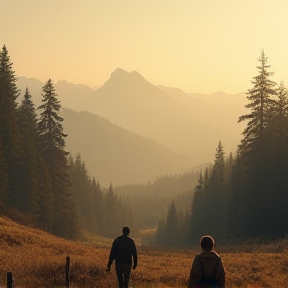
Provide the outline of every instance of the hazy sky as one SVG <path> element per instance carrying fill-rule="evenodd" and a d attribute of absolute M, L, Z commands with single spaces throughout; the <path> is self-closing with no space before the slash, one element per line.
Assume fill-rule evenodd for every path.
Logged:
<path fill-rule="evenodd" d="M 54 82 L 65 79 L 70 82 L 91 85 L 102 85 L 116 68 L 120 67 L 130 72 L 136 70 L 153 84 L 180 88 L 186 92 L 194 92 L 213 93 L 221 90 L 230 93 L 246 92 L 252 86 L 250 81 L 256 74 L 257 59 L 263 49 L 266 54 L 276 82 L 283 80 L 288 86 L 288 0 L 79 0 L 0 0 L 0 43 L 1 47 L 5 44 L 13 62 L 16 75 L 36 78 L 44 82 L 51 78 Z"/>

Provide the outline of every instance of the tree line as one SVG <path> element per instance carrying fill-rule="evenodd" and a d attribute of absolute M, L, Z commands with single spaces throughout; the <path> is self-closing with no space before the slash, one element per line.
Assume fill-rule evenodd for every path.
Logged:
<path fill-rule="evenodd" d="M 196 185 L 199 177 L 199 171 L 187 171 L 187 172 L 175 175 L 165 175 L 157 178 L 151 182 L 143 184 L 132 184 L 115 187 L 115 194 L 121 198 L 123 202 L 127 203 L 132 211 L 134 218 L 137 219 L 137 226 L 142 229 L 149 228 L 156 228 L 158 223 L 166 214 L 168 205 L 172 202 L 173 198 L 179 212 L 185 212 L 189 207 L 190 200 L 192 195 L 193 189 Z"/>
<path fill-rule="evenodd" d="M 211 234 L 220 242 L 250 238 L 261 239 L 278 239 L 286 236 L 288 232 L 288 97 L 287 89 L 282 81 L 279 85 L 270 78 L 274 73 L 269 71 L 270 66 L 263 50 L 258 59 L 259 63 L 257 67 L 258 73 L 252 80 L 252 88 L 247 91 L 248 104 L 245 106 L 248 110 L 247 114 L 239 117 L 239 122 L 245 121 L 247 125 L 242 133 L 243 137 L 237 148 L 236 154 L 226 156 L 221 140 L 217 146 L 213 165 L 200 173 L 198 184 L 194 189 L 191 201 L 191 208 L 184 216 L 179 214 L 173 201 L 165 218 L 159 222 L 155 241 L 158 245 L 197 244 L 201 236 L 205 234 Z"/>
<path fill-rule="evenodd" d="M 75 238 L 83 228 L 96 234 L 111 237 L 115 236 L 120 226 L 126 224 L 125 221 L 132 218 L 128 208 L 123 205 L 118 197 L 114 193 L 112 183 L 107 191 L 100 187 L 100 183 L 96 181 L 94 177 L 90 177 L 80 154 L 73 156 L 65 150 L 65 138 L 68 136 L 64 133 L 62 123 L 64 119 L 59 116 L 61 104 L 57 97 L 53 83 L 50 78 L 42 88 L 42 104 L 36 108 L 27 87 L 21 102 L 18 100 L 20 93 L 16 84 L 17 80 L 8 51 L 5 44 L 0 53 L 0 189 L 0 209 L 2 213 L 20 222 L 24 222 L 62 237 Z M 122 217 L 118 217 L 120 213 Z"/>
<path fill-rule="evenodd" d="M 249 102 L 246 106 L 248 113 L 239 117 L 239 122 L 246 121 L 247 125 L 243 132 L 243 137 L 235 155 L 226 155 L 221 140 L 216 148 L 215 159 L 213 164 L 200 173 L 186 173 L 180 177 L 167 176 L 157 179 L 153 184 L 117 187 L 118 195 L 114 193 L 112 182 L 108 189 L 100 187 L 100 183 L 90 176 L 80 154 L 72 155 L 65 150 L 65 135 L 62 125 L 64 119 L 60 117 L 61 104 L 57 99 L 57 95 L 50 78 L 42 88 L 42 104 L 36 108 L 28 89 L 19 102 L 20 93 L 16 85 L 17 79 L 5 44 L 0 53 L 0 208 L 2 213 L 20 222 L 24 221 L 61 237 L 74 238 L 84 229 L 102 236 L 115 237 L 121 226 L 128 223 L 136 231 L 139 226 L 153 225 L 160 212 L 159 205 L 144 219 L 142 210 L 150 210 L 155 194 L 161 204 L 175 196 L 176 186 L 184 186 L 182 195 L 172 201 L 166 216 L 159 220 L 155 243 L 161 245 L 173 245 L 197 243 L 202 234 L 213 234 L 218 242 L 234 239 L 258 238 L 262 237 L 277 238 L 286 236 L 288 228 L 288 211 L 286 207 L 288 199 L 288 92 L 283 83 L 278 84 L 271 80 L 272 72 L 263 51 L 259 58 L 258 75 L 252 79 L 252 88 L 248 90 L 247 95 Z M 187 187 L 187 183 L 191 183 L 192 188 L 195 184 L 195 175 L 200 178 L 192 193 Z M 139 199 L 131 194 L 138 190 L 143 192 Z M 160 187 L 165 191 L 165 201 L 161 198 Z M 182 209 L 190 201 L 190 209 Z M 151 190 L 152 198 L 148 194 L 147 190 Z M 136 202 L 138 209 L 132 209 Z"/>

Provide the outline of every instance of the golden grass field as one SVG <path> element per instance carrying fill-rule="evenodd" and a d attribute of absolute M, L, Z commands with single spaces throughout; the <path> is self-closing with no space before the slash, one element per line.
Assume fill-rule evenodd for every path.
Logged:
<path fill-rule="evenodd" d="M 65 258 L 69 255 L 71 259 L 71 273 L 72 287 L 102 288 L 117 287 L 115 274 L 113 270 L 109 273 L 105 271 L 112 240 L 86 234 L 83 238 L 83 242 L 65 240 L 35 229 L 20 225 L 4 217 L 0 217 L 0 287 L 5 287 L 6 276 L 8 271 L 12 271 L 15 288 L 65 287 Z M 265 287 L 286 288 L 288 281 L 288 242 L 284 240 L 276 243 L 258 246 L 254 244 L 238 244 L 237 246 L 219 247 L 215 250 L 221 255 L 226 271 L 227 287 L 256 288 Z M 137 269 L 132 272 L 130 287 L 146 288 L 186 287 L 192 261 L 199 249 L 177 248 L 159 248 L 138 246 L 139 262 Z"/>

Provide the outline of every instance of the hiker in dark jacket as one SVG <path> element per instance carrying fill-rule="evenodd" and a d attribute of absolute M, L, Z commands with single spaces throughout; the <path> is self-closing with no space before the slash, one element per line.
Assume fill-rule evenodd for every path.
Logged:
<path fill-rule="evenodd" d="M 208 235 L 202 237 L 200 241 L 200 245 L 202 249 L 202 252 L 195 256 L 191 269 L 189 281 L 188 288 L 198 288 L 202 287 L 221 288 L 225 288 L 225 273 L 222 261 L 220 257 L 214 250 L 215 243 L 213 238 Z"/>
<path fill-rule="evenodd" d="M 115 267 L 119 288 L 128 288 L 129 281 L 131 273 L 131 266 L 135 270 L 137 266 L 137 252 L 135 243 L 132 238 L 128 236 L 130 232 L 130 228 L 125 225 L 122 229 L 123 235 L 116 238 L 113 242 L 111 249 L 106 271 L 110 272 L 111 265 L 115 259 Z M 132 257 L 133 259 L 133 267 L 132 264 Z"/>

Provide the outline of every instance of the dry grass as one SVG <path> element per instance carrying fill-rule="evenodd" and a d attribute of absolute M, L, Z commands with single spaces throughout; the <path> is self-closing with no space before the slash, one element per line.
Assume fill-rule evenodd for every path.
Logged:
<path fill-rule="evenodd" d="M 98 283 L 96 287 L 110 287 L 102 283 L 107 277 L 104 269 L 108 254 L 108 248 L 96 247 L 77 242 L 68 241 L 51 235 L 38 230 L 29 228 L 15 223 L 10 220 L 0 217 L 0 283 L 4 283 L 7 272 L 11 271 L 14 277 L 15 287 L 49 287 L 55 284 L 64 284 L 65 265 L 66 255 L 70 255 L 72 265 L 71 270 L 74 283 L 80 283 L 89 285 L 97 279 Z"/>
<path fill-rule="evenodd" d="M 71 274 L 73 287 L 105 288 L 117 286 L 114 272 L 109 273 L 105 272 L 111 240 L 85 234 L 82 240 L 89 241 L 89 245 L 82 242 L 74 242 L 55 237 L 41 231 L 19 225 L 6 218 L 0 217 L 0 286 L 4 285 L 7 272 L 12 271 L 16 288 L 52 287 L 64 284 L 65 259 L 68 254 L 71 258 Z M 226 271 L 227 287 L 256 288 L 265 287 L 282 288 L 287 287 L 288 271 L 288 244 L 286 240 L 276 243 L 258 247 L 253 244 L 246 245 L 230 246 L 225 248 L 219 247 L 218 251 L 222 258 Z M 193 258 L 198 251 L 194 249 L 173 249 L 138 247 L 139 257 L 139 267 L 132 273 L 131 286 L 141 288 L 152 288 L 185 287 L 187 282 L 190 269 Z"/>

